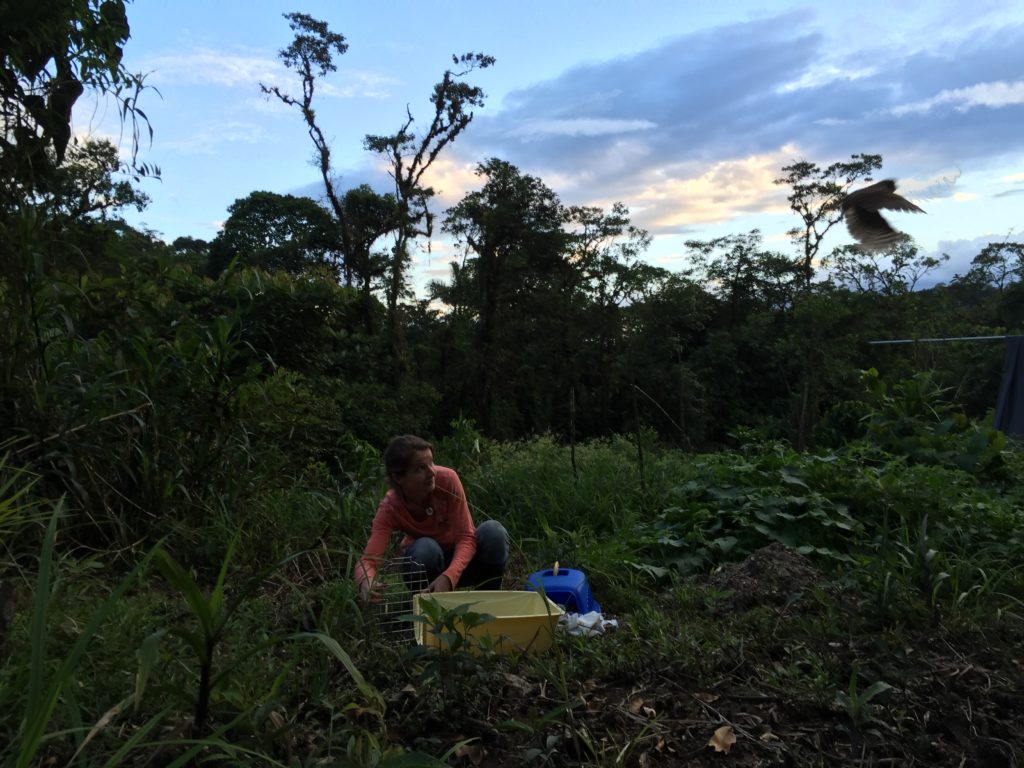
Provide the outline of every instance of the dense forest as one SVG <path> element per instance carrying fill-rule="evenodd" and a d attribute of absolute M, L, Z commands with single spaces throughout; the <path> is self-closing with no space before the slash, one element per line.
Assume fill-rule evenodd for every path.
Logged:
<path fill-rule="evenodd" d="M 301 95 L 252 84 L 296 113 L 296 135 L 309 134 L 325 187 L 320 201 L 257 189 L 231 206 L 223 229 L 212 241 L 134 230 L 120 216 L 147 203 L 141 182 L 160 173 L 138 151 L 153 127 L 140 107 L 147 85 L 120 60 L 131 33 L 124 1 L 79 0 L 0 8 L 5 44 L 0 81 L 4 122 L 0 161 L 0 757 L 10 765 L 180 765 L 217 760 L 250 765 L 695 765 L 725 757 L 707 740 L 728 725 L 737 765 L 836 764 L 1017 765 L 1024 744 L 1015 730 L 1024 702 L 1021 449 L 992 426 L 1006 345 L 998 340 L 883 345 L 873 341 L 1024 334 L 1024 243 L 998 240 L 981 249 L 965 272 L 937 285 L 929 277 L 940 265 L 908 240 L 884 253 L 828 246 L 847 192 L 881 172 L 883 157 L 863 150 L 823 165 L 796 158 L 777 173 L 794 212 L 790 248 L 772 251 L 757 230 L 688 244 L 677 272 L 644 261 L 650 239 L 620 203 L 607 209 L 566 204 L 548 184 L 500 158 L 480 158 L 478 188 L 444 211 L 423 176 L 486 103 L 472 73 L 497 63 L 484 53 L 455 56 L 431 93 L 427 119 L 398 115 L 396 133 L 364 138 L 390 169 L 393 189 L 340 188 L 313 87 L 339 65 L 345 38 L 304 13 L 286 15 L 295 37 L 279 54 L 304 87 Z M 464 653 L 407 653 L 375 636 L 372 611 L 358 602 L 348 576 L 384 487 L 379 451 L 392 434 L 422 433 L 465 479 L 474 516 L 505 521 L 516 550 L 506 589 L 555 559 L 583 568 L 623 629 L 597 641 L 566 637 L 552 657 L 497 659 Z M 126 159 L 109 141 L 71 138 L 71 110 L 87 88 L 117 101 L 138 150 Z M 411 257 L 432 234 L 452 238 L 460 250 L 447 278 L 414 291 Z"/>

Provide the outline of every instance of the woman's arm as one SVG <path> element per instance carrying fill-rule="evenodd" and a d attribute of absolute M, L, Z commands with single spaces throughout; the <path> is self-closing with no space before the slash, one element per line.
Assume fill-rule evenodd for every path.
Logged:
<path fill-rule="evenodd" d="M 449 520 L 454 538 L 454 547 L 452 560 L 449 566 L 442 574 L 447 577 L 454 589 L 463 572 L 476 553 L 476 542 L 475 527 L 471 516 L 467 499 L 460 479 L 454 470 L 450 470 L 446 475 L 443 489 L 449 497 Z"/>
<path fill-rule="evenodd" d="M 380 503 L 371 525 L 371 532 L 362 556 L 356 564 L 354 576 L 361 593 L 364 597 L 368 597 L 378 569 L 378 564 L 382 559 L 388 548 L 392 534 L 395 529 L 392 511 L 386 497 Z"/>

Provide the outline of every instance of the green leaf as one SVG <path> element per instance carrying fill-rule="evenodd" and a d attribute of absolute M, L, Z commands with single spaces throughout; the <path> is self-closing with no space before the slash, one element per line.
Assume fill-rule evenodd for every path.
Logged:
<path fill-rule="evenodd" d="M 892 686 L 882 681 L 878 681 L 869 686 L 859 697 L 864 704 L 868 702 L 877 695 L 883 692 L 890 690 Z"/>
<path fill-rule="evenodd" d="M 214 617 L 211 611 L 211 606 L 205 598 L 191 575 L 177 563 L 171 555 L 162 548 L 157 548 L 156 553 L 157 565 L 167 581 L 179 591 L 199 622 L 203 634 L 208 637 L 214 635 Z"/>
<path fill-rule="evenodd" d="M 241 529 L 239 529 L 232 538 L 222 561 L 214 589 L 209 600 L 209 608 L 210 614 L 214 619 L 218 616 L 223 599 L 226 576 L 232 557 L 241 533 Z"/>
<path fill-rule="evenodd" d="M 104 768 L 114 768 L 121 765 L 129 753 L 171 712 L 173 708 L 168 707 L 154 715 L 133 732 L 131 736 L 112 754 L 104 765 Z"/>
<path fill-rule="evenodd" d="M 205 641 L 201 635 L 179 627 L 173 627 L 168 630 L 168 634 L 178 637 L 185 641 L 195 654 L 200 663 L 206 663 L 207 647 Z"/>
<path fill-rule="evenodd" d="M 159 661 L 161 641 L 168 632 L 164 629 L 160 629 L 146 637 L 137 652 L 139 664 L 136 676 L 133 704 L 133 710 L 137 712 L 141 703 L 151 671 Z"/>
<path fill-rule="evenodd" d="M 63 506 L 61 501 L 55 509 L 46 533 L 40 563 L 40 573 L 37 582 L 36 609 L 31 630 L 30 695 L 21 743 L 15 757 L 15 768 L 27 768 L 31 763 L 42 741 L 45 729 L 59 700 L 64 684 L 69 681 L 83 659 L 87 647 L 101 626 L 115 609 L 124 594 L 148 566 L 153 553 L 146 555 L 122 580 L 93 614 L 79 633 L 75 642 L 48 683 L 44 683 L 46 670 L 45 645 L 46 616 L 49 603 L 49 584 L 53 550 L 56 536 L 56 523 Z"/>
<path fill-rule="evenodd" d="M 342 663 L 355 683 L 366 699 L 376 705 L 382 716 L 385 709 L 385 703 L 383 697 L 379 691 L 367 682 L 350 657 L 335 639 L 323 633 L 316 632 L 312 633 L 297 633 L 291 636 L 291 639 L 302 640 L 315 640 L 321 644 Z"/>
<path fill-rule="evenodd" d="M 30 646 L 31 650 L 28 705 L 29 724 L 38 717 L 39 713 L 32 711 L 42 704 L 42 693 L 46 664 L 47 621 L 52 577 L 53 552 L 56 536 L 57 523 L 63 511 L 63 497 L 55 507 L 50 517 L 44 538 L 35 593 L 35 600 L 30 629 Z M 25 765 L 23 761 L 19 760 L 18 766 Z"/>
<path fill-rule="evenodd" d="M 724 553 L 728 553 L 733 549 L 734 549 L 738 542 L 738 538 L 731 536 L 725 536 L 714 539 L 711 543 L 711 545 L 718 548 Z"/>

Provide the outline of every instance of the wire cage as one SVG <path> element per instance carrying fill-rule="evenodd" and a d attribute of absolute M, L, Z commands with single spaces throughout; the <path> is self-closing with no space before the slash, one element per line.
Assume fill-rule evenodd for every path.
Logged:
<path fill-rule="evenodd" d="M 406 556 L 397 556 L 380 562 L 375 580 L 376 595 L 372 604 L 374 617 L 380 635 L 383 640 L 397 644 L 411 644 L 415 642 L 414 624 L 411 617 L 413 609 L 413 595 L 423 591 L 428 585 L 425 568 L 421 564 Z"/>

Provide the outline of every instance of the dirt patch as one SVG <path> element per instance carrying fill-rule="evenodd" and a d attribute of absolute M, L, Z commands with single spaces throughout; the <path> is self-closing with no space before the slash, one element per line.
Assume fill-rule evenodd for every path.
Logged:
<path fill-rule="evenodd" d="M 707 586 L 718 592 L 728 593 L 728 600 L 717 601 L 716 610 L 722 613 L 746 611 L 758 605 L 785 606 L 796 602 L 816 588 L 826 586 L 827 578 L 804 556 L 776 542 L 757 550 L 741 562 L 725 565 L 708 579 Z"/>
<path fill-rule="evenodd" d="M 1024 745 L 1017 723 L 1024 721 L 1024 660 L 1020 633 L 1013 624 L 964 626 L 940 616 L 878 617 L 854 586 L 836 587 L 808 558 L 778 543 L 757 550 L 742 562 L 726 565 L 693 590 L 690 583 L 660 594 L 658 604 L 670 623 L 653 622 L 650 629 L 676 641 L 649 640 L 643 612 L 624 614 L 621 630 L 583 643 L 560 637 L 560 656 L 484 660 L 469 656 L 438 676 L 423 676 L 405 660 L 385 675 L 368 666 L 368 679 L 387 697 L 386 743 L 438 755 L 450 751 L 449 765 L 488 768 L 616 764 L 632 768 L 804 766 L 1018 766 Z M 859 713 L 842 703 L 855 670 L 854 688 L 862 695 L 877 681 L 887 684 Z M 519 557 L 506 575 L 505 588 L 518 589 L 531 567 Z M 308 743 L 318 743 L 335 715 L 324 708 L 309 730 Z M 713 740 L 724 731 L 729 752 L 717 751 Z M 376 658 L 383 670 L 390 657 Z"/>

